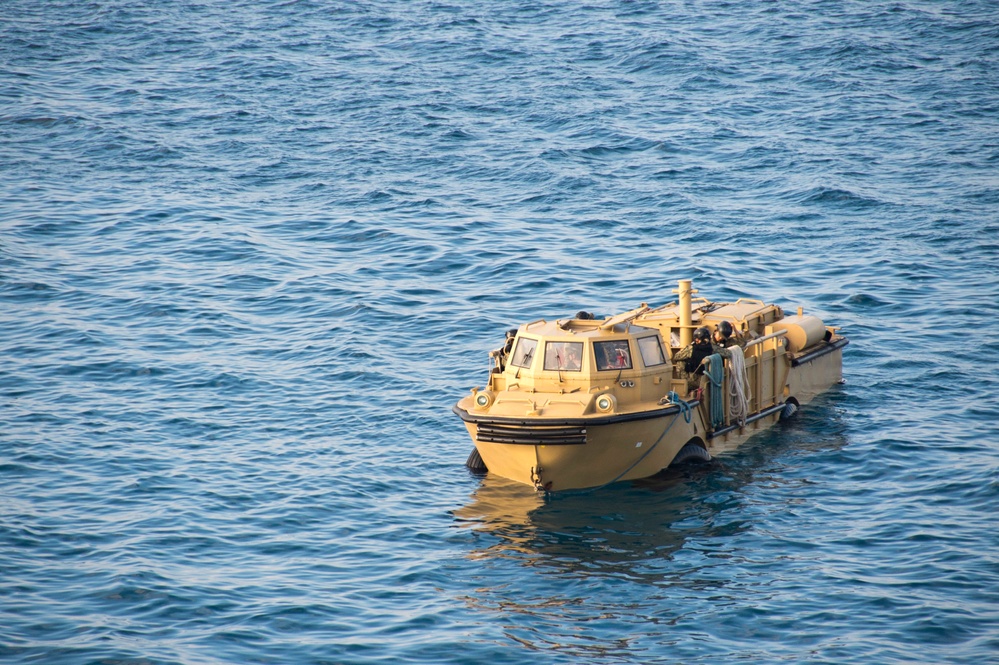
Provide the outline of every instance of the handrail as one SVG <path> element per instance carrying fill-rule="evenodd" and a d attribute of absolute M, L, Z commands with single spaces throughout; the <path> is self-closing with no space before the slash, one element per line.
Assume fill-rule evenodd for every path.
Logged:
<path fill-rule="evenodd" d="M 600 329 L 605 330 L 610 329 L 617 325 L 631 321 L 636 318 L 649 311 L 649 307 L 646 303 L 642 303 L 639 308 L 634 309 L 612 317 L 600 324 Z"/>
<path fill-rule="evenodd" d="M 761 343 L 767 340 L 778 337 L 785 336 L 786 334 L 786 330 L 780 330 L 769 334 L 752 340 L 746 343 L 746 347 Z"/>
<path fill-rule="evenodd" d="M 673 301 L 658 306 L 650 309 L 645 313 L 647 315 L 656 313 L 669 307 L 678 307 L 678 301 Z"/>
<path fill-rule="evenodd" d="M 644 315 L 649 315 L 661 312 L 661 311 L 671 307 L 679 307 L 679 301 L 671 301 L 666 303 L 649 309 Z M 695 305 L 703 306 L 713 304 L 711 301 L 706 298 L 701 297 L 699 298 L 691 298 L 691 304 L 693 309 L 696 309 Z"/>

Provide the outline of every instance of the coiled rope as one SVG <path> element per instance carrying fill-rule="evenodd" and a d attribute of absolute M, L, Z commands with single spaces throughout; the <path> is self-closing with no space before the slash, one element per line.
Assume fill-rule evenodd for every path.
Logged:
<path fill-rule="evenodd" d="M 730 372 L 728 390 L 729 416 L 731 422 L 738 422 L 739 426 L 744 428 L 748 414 L 748 403 L 751 396 L 751 392 L 743 350 L 737 346 L 733 346 L 728 348 L 732 355 L 729 362 Z"/>
<path fill-rule="evenodd" d="M 659 403 L 661 403 L 678 405 L 684 417 L 686 423 L 690 423 L 692 415 L 690 405 L 675 392 L 671 390 L 667 394 L 664 400 Z"/>
<path fill-rule="evenodd" d="M 713 354 L 707 358 L 707 368 L 705 373 L 709 380 L 710 411 L 710 415 L 713 428 L 717 428 L 724 423 L 724 405 L 722 401 L 722 385 L 724 377 L 724 368 L 722 357 L 718 354 Z"/>

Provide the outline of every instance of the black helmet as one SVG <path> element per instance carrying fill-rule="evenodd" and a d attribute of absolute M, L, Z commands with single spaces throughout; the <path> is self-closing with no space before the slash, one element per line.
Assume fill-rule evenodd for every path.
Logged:
<path fill-rule="evenodd" d="M 710 330 L 706 327 L 698 327 L 693 333 L 693 339 L 706 341 L 710 339 Z"/>
<path fill-rule="evenodd" d="M 733 333 L 733 328 L 731 324 L 727 321 L 722 321 L 718 324 L 717 329 L 726 338 L 731 337 Z"/>

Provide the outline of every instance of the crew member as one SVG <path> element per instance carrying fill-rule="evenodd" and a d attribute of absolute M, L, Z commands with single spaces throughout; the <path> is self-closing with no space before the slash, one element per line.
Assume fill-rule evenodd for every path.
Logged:
<path fill-rule="evenodd" d="M 693 391 L 699 387 L 703 387 L 707 380 L 704 374 L 704 369 L 702 365 L 705 359 L 713 354 L 717 354 L 726 359 L 731 357 L 731 351 L 711 342 L 711 333 L 707 327 L 699 327 L 694 331 L 692 343 L 680 351 L 673 357 L 674 365 L 678 377 L 687 380 L 688 391 Z"/>
<path fill-rule="evenodd" d="M 504 345 L 502 348 L 492 351 L 488 354 L 495 360 L 495 366 L 493 370 L 496 373 L 500 373 L 504 370 L 507 358 L 512 349 L 513 343 L 518 329 L 510 329 L 505 332 L 506 337 Z"/>
<path fill-rule="evenodd" d="M 727 321 L 722 320 L 717 326 L 712 336 L 712 342 L 717 346 L 724 348 L 734 346 L 745 347 L 746 341 L 740 333 L 736 332 L 733 326 Z"/>

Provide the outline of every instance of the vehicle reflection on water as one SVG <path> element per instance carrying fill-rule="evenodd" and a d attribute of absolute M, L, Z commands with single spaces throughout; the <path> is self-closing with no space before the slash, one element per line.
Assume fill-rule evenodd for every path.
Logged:
<path fill-rule="evenodd" d="M 676 585 L 692 583 L 689 566 L 704 563 L 695 559 L 676 563 L 691 533 L 700 538 L 709 533 L 722 540 L 747 527 L 740 523 L 717 518 L 734 505 L 731 493 L 706 501 L 696 499 L 719 465 L 714 463 L 586 493 L 545 496 L 520 483 L 494 476 L 484 477 L 468 504 L 454 512 L 456 520 L 471 529 L 475 537 L 467 556 L 475 561 L 474 590 L 462 600 L 502 626 L 504 636 L 539 652 L 557 652 L 577 662 L 640 657 L 647 643 L 660 641 L 671 623 L 700 610 L 700 604 L 680 605 L 671 600 Z M 724 581 L 698 575 L 699 593 L 713 596 L 723 591 Z M 525 578 L 524 567 L 535 572 Z"/>
<path fill-rule="evenodd" d="M 848 443 L 835 395 L 806 417 L 762 434 L 734 453 L 718 457 L 710 463 L 670 470 L 651 478 L 612 485 L 596 491 L 550 495 L 534 492 L 522 483 L 485 475 L 465 506 L 453 512 L 458 525 L 474 535 L 466 556 L 475 563 L 469 581 L 475 589 L 461 599 L 484 614 L 486 621 L 499 621 L 505 637 L 540 652 L 557 652 L 576 662 L 618 658 L 626 662 L 649 662 L 662 654 L 663 645 L 692 630 L 699 645 L 706 640 L 724 643 L 726 631 L 752 632 L 759 615 L 732 615 L 733 598 L 753 593 L 761 606 L 778 607 L 788 599 L 772 577 L 782 565 L 812 566 L 813 549 L 807 541 L 816 534 L 782 533 L 781 511 L 813 511 L 821 488 L 814 474 L 835 473 L 858 463 L 840 452 Z M 792 539 L 805 543 L 806 549 L 795 552 Z M 536 574 L 524 576 L 524 567 Z"/>
<path fill-rule="evenodd" d="M 615 576 L 652 583 L 660 581 L 662 573 L 657 564 L 667 560 L 683 545 L 686 535 L 694 524 L 703 526 L 722 506 L 713 502 L 697 501 L 696 492 L 719 464 L 712 463 L 681 470 L 671 470 L 652 478 L 585 493 L 548 496 L 535 492 L 519 483 L 495 476 L 486 476 L 468 504 L 455 512 L 455 517 L 486 537 L 482 546 L 469 554 L 473 559 L 515 558 L 530 566 L 557 568 L 563 572 Z M 724 528 L 718 535 L 730 534 L 732 529 Z"/>

